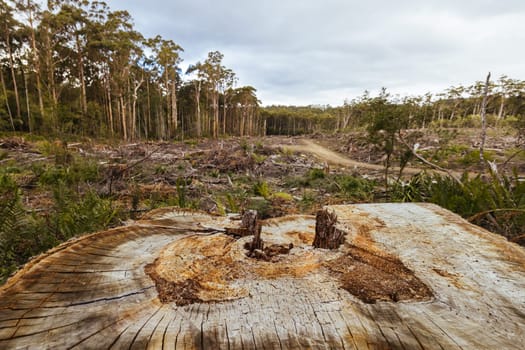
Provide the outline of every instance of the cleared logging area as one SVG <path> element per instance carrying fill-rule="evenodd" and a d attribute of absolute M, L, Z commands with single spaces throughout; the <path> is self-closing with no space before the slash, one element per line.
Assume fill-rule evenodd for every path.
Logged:
<path fill-rule="evenodd" d="M 457 216 L 434 205 L 420 204 L 363 204 L 325 207 L 331 227 L 328 232 L 344 232 L 343 244 L 333 249 L 315 248 L 316 220 L 314 216 L 290 216 L 260 221 L 261 229 L 257 249 L 253 249 L 254 235 L 233 234 L 249 230 L 247 221 L 234 216 L 219 217 L 167 208 L 155 211 L 129 226 L 93 234 L 64 244 L 30 262 L 0 289 L 0 348 L 46 347 L 51 348 L 94 348 L 303 349 L 469 349 L 488 348 L 522 349 L 525 345 L 525 253 L 522 248 L 496 235 L 472 225 Z"/>

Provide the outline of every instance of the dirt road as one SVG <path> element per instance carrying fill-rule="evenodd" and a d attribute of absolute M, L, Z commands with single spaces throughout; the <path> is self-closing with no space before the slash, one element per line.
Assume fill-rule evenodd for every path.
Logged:
<path fill-rule="evenodd" d="M 384 165 L 379 165 L 356 161 L 335 152 L 309 139 L 301 139 L 298 144 L 292 145 L 282 145 L 283 148 L 298 152 L 302 152 L 309 153 L 331 164 L 351 168 L 357 170 L 364 169 L 384 172 Z M 407 167 L 403 169 L 403 174 L 408 175 L 415 175 L 423 170 L 419 168 Z M 390 167 L 390 173 L 399 173 L 399 167 Z M 436 173 L 442 173 L 441 171 Z M 437 171 L 431 170 L 433 172 Z"/>

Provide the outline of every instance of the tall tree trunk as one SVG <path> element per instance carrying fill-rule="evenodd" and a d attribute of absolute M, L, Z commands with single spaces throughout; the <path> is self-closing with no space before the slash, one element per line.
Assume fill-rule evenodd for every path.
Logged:
<path fill-rule="evenodd" d="M 201 83 L 199 80 L 195 87 L 196 117 L 196 135 L 199 139 L 202 136 L 201 119 L 200 101 Z"/>
<path fill-rule="evenodd" d="M 123 136 L 124 140 L 128 141 L 128 129 L 127 120 L 126 109 L 125 100 L 121 93 L 121 95 L 119 96 L 120 112 L 121 124 Z"/>
<path fill-rule="evenodd" d="M 109 79 L 108 80 L 107 78 L 106 83 L 107 104 L 109 121 L 110 133 L 113 138 L 114 135 L 114 122 L 112 105 L 111 90 Z"/>
<path fill-rule="evenodd" d="M 500 105 L 498 113 L 498 115 L 497 119 L 500 120 L 501 120 L 503 116 L 505 101 L 505 97 L 503 93 L 501 97 Z"/>
<path fill-rule="evenodd" d="M 12 131 L 15 131 L 15 127 L 13 118 L 11 110 L 9 103 L 8 97 L 7 90 L 3 74 L 3 72 L 0 68 L 0 79 L 3 90 L 4 95 L 5 99 L 6 106 L 8 113 L 10 122 L 12 129 Z"/>
<path fill-rule="evenodd" d="M 178 129 L 177 110 L 177 104 L 176 87 L 175 80 L 172 85 L 171 94 L 171 128 L 170 137 L 174 139 L 176 131 Z"/>
<path fill-rule="evenodd" d="M 132 120 L 132 124 L 133 128 L 132 132 L 134 136 L 137 136 L 136 129 L 137 114 L 136 110 L 136 106 L 138 98 L 138 91 L 140 87 L 143 83 L 143 76 L 139 82 L 135 82 L 136 85 L 134 87 L 132 97 L 132 117 L 131 115 Z"/>
<path fill-rule="evenodd" d="M 21 120 L 21 112 L 20 101 L 17 83 L 15 68 L 14 60 L 11 45 L 11 40 L 9 30 L 6 23 L 5 29 L 6 45 L 8 56 L 8 58 L 13 86 L 13 90 L 15 95 L 16 111 L 16 115 L 19 120 Z"/>
<path fill-rule="evenodd" d="M 213 137 L 218 140 L 219 117 L 218 94 L 218 92 L 214 91 L 213 94 L 212 98 L 213 108 Z"/>
<path fill-rule="evenodd" d="M 148 141 L 149 137 L 149 132 L 151 125 L 151 105 L 150 86 L 150 81 L 149 76 L 146 81 L 147 97 L 147 111 L 146 116 L 147 120 L 146 121 L 145 132 L 145 136 Z"/>
<path fill-rule="evenodd" d="M 24 85 L 26 102 L 27 116 L 29 133 L 33 133 L 33 126 L 31 113 L 30 108 L 30 101 L 28 85 L 28 78 L 27 74 L 23 71 L 22 74 L 23 72 Z"/>
<path fill-rule="evenodd" d="M 39 106 L 39 110 L 42 117 L 45 117 L 45 112 L 43 98 L 42 94 L 41 71 L 40 62 L 38 52 L 36 45 L 36 40 L 35 29 L 33 23 L 33 13 L 29 4 L 29 0 L 28 0 L 29 16 L 29 23 L 31 31 L 31 41 L 32 55 L 33 63 L 35 71 L 35 78 L 37 87 L 37 91 Z M 57 126 L 57 122 L 54 118 L 53 123 L 56 125 L 53 125 L 56 132 Z"/>
<path fill-rule="evenodd" d="M 79 69 L 79 78 L 81 86 L 81 108 L 83 116 L 83 118 L 87 118 L 87 97 L 85 77 L 83 58 L 83 54 L 81 50 L 81 47 L 79 38 L 77 36 L 76 43 L 77 48 L 78 60 L 77 58 Z"/>
<path fill-rule="evenodd" d="M 222 129 L 222 134 L 225 135 L 226 133 L 226 108 L 227 102 L 226 93 L 225 91 L 223 98 L 223 112 Z"/>
<path fill-rule="evenodd" d="M 488 91 L 490 76 L 491 76 L 490 72 L 489 72 L 486 79 L 484 90 L 483 98 L 481 106 L 481 118 L 482 128 L 480 146 L 480 162 L 484 162 L 484 153 L 483 155 L 486 136 L 486 108 L 488 97 Z"/>

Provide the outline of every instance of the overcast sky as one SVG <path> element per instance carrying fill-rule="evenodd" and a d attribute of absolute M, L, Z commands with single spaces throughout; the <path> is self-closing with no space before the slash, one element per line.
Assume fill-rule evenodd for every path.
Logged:
<path fill-rule="evenodd" d="M 188 65 L 205 59 L 209 51 L 218 50 L 224 54 L 224 64 L 236 72 L 240 85 L 252 85 L 258 90 L 257 95 L 264 105 L 279 104 L 293 104 L 297 105 L 322 104 L 341 105 L 345 98 L 351 99 L 360 95 L 366 89 L 375 93 L 383 86 L 393 93 L 404 95 L 438 92 L 452 85 L 467 84 L 484 79 L 489 70 L 496 78 L 504 74 L 517 79 L 525 79 L 525 0 L 262 0 L 107 0 L 112 10 L 127 9 L 135 20 L 136 29 L 146 36 L 152 37 L 158 34 L 183 46 L 184 68 Z"/>

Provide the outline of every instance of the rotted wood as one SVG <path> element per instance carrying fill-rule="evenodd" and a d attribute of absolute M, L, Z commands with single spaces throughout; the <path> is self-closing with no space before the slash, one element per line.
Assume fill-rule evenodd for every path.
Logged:
<path fill-rule="evenodd" d="M 502 349 L 525 349 L 525 252 L 521 247 L 469 223 L 457 216 L 434 205 L 385 203 L 327 207 L 337 219 L 335 226 L 347 233 L 339 249 L 327 250 L 312 247 L 316 230 L 315 217 L 295 216 L 264 220 L 260 235 L 266 247 L 293 245 L 293 249 L 277 254 L 267 261 L 248 257 L 244 245 L 254 237 L 235 237 L 222 233 L 225 228 L 240 228 L 240 223 L 231 217 L 212 217 L 206 214 L 168 209 L 158 210 L 132 225 L 89 235 L 66 243 L 31 261 L 0 288 L 0 349 L 104 349 Z M 166 282 L 164 290 L 152 273 Z"/>
<path fill-rule="evenodd" d="M 337 249 L 344 242 L 346 233 L 345 231 L 336 227 L 337 221 L 337 215 L 329 209 L 325 208 L 318 211 L 316 215 L 316 219 L 315 236 L 314 240 L 313 245 L 316 248 Z"/>
<path fill-rule="evenodd" d="M 241 218 L 241 227 L 229 227 L 225 228 L 226 234 L 236 237 L 241 237 L 253 235 L 257 235 L 258 231 L 260 235 L 260 224 L 258 228 L 257 223 L 258 219 L 258 215 L 256 210 L 246 210 L 243 214 Z"/>

